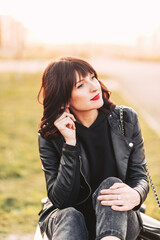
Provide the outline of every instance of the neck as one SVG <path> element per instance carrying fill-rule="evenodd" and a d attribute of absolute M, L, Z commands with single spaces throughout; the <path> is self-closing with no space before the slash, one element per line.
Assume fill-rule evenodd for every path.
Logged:
<path fill-rule="evenodd" d="M 89 111 L 78 113 L 78 114 L 73 112 L 76 118 L 77 122 L 78 122 L 87 127 L 90 127 L 92 124 L 96 119 L 98 115 L 98 111 L 97 109 L 95 110 L 94 108 L 94 110 L 87 112 Z"/>

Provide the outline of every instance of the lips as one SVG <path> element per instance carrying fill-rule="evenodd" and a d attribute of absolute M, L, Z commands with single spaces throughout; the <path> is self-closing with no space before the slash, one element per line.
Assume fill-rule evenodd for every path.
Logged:
<path fill-rule="evenodd" d="M 98 100 L 100 98 L 100 94 L 98 94 L 92 98 L 91 101 Z"/>

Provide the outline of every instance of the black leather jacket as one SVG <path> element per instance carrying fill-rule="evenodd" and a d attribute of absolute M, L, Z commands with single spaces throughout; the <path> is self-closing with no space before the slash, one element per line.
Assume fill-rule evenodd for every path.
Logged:
<path fill-rule="evenodd" d="M 91 189 L 88 183 L 88 175 L 89 171 L 87 157 L 82 145 L 78 142 L 81 150 L 79 154 L 77 146 L 73 146 L 65 144 L 64 139 L 62 135 L 51 140 L 46 140 L 39 134 L 39 150 L 42 163 L 42 168 L 45 173 L 48 197 L 50 201 L 47 208 L 63 208 L 80 204 L 85 201 L 91 195 Z M 124 126 L 125 136 L 122 135 L 120 127 L 120 120 L 119 107 L 116 106 L 112 111 L 110 115 L 106 115 L 111 131 L 111 135 L 118 173 L 118 177 L 125 183 L 134 188 L 140 193 L 142 203 L 133 210 L 137 210 L 146 198 L 147 194 L 149 190 L 147 177 L 144 169 L 146 162 L 144 153 L 143 140 L 136 112 L 132 108 L 124 107 L 123 111 L 124 115 Z"/>

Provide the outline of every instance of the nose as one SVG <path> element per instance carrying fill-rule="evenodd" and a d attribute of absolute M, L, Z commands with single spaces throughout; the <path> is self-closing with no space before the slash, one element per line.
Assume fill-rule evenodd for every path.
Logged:
<path fill-rule="evenodd" d="M 98 89 L 98 84 L 95 82 L 91 81 L 90 84 L 90 92 L 96 92 Z"/>

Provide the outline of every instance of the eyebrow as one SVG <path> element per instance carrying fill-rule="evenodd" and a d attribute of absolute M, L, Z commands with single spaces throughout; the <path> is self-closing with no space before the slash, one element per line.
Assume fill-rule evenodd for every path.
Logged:
<path fill-rule="evenodd" d="M 81 80 L 80 78 L 80 80 L 76 82 L 76 84 L 85 80 L 83 77 Z M 90 75 L 92 76 L 96 74 L 92 73 Z"/>
<path fill-rule="evenodd" d="M 80 80 L 76 82 L 76 84 L 80 82 L 84 81 L 84 79 L 80 79 Z"/>

